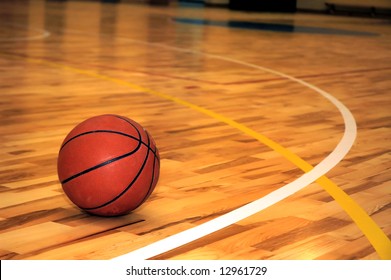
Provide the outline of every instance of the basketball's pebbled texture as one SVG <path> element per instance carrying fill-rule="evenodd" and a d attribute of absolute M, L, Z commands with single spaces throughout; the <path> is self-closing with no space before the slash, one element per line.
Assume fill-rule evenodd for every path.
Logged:
<path fill-rule="evenodd" d="M 101 115 L 85 120 L 74 128 L 66 137 L 61 146 L 58 157 L 58 175 L 64 191 L 71 201 L 80 208 L 92 214 L 104 216 L 114 216 L 126 214 L 140 206 L 150 195 L 156 186 L 159 177 L 160 165 L 159 153 L 155 143 L 151 136 L 140 124 L 128 118 L 116 115 Z"/>

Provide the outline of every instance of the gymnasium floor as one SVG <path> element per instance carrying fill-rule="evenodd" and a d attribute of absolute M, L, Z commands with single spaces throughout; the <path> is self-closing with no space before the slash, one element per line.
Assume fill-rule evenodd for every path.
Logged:
<path fill-rule="evenodd" d="M 348 17 L 303 13 L 289 14 L 251 13 L 173 3 L 169 7 L 151 6 L 139 2 L 115 4 L 86 1 L 19 1 L 0 2 L 0 116 L 0 259 L 110 259 L 118 257 L 168 259 L 391 259 L 391 156 L 390 152 L 391 124 L 391 32 L 390 19 Z M 88 215 L 73 205 L 64 194 L 58 180 L 56 165 L 59 148 L 67 133 L 80 121 L 101 114 L 117 114 L 136 120 L 152 134 L 160 151 L 161 162 L 160 179 L 152 196 L 138 209 L 126 216 L 107 218 Z"/>

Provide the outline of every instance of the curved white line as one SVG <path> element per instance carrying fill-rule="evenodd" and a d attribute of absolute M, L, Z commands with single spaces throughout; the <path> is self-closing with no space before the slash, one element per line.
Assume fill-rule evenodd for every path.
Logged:
<path fill-rule="evenodd" d="M 0 38 L 0 42 L 8 42 L 25 41 L 29 41 L 43 39 L 48 37 L 52 35 L 51 34 L 49 31 L 43 29 L 30 27 L 27 27 L 16 24 L 8 24 L 8 26 L 22 28 L 22 27 L 27 29 L 32 30 L 39 32 L 40 32 L 40 34 L 32 36 L 26 37 L 22 37 L 4 38 Z"/>
<path fill-rule="evenodd" d="M 237 209 L 205 223 L 173 235 L 126 254 L 113 259 L 148 259 L 186 244 L 224 228 L 257 213 L 297 192 L 323 176 L 340 162 L 350 150 L 356 138 L 357 132 L 357 128 L 355 120 L 353 116 L 346 106 L 327 92 L 305 81 L 272 69 L 245 62 L 227 57 L 199 52 L 175 47 L 167 46 L 155 43 L 151 43 L 130 39 L 116 37 L 119 39 L 170 49 L 178 51 L 191 53 L 234 63 L 264 71 L 271 73 L 298 83 L 315 91 L 331 102 L 340 112 L 343 118 L 345 128 L 343 136 L 340 141 L 332 152 L 310 171 L 292 182 L 274 191 L 263 197 Z"/>

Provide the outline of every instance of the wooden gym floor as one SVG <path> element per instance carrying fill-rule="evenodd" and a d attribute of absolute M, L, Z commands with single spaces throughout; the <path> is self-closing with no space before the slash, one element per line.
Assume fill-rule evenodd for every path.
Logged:
<path fill-rule="evenodd" d="M 391 259 L 391 151 L 391 29 L 389 20 L 308 14 L 279 14 L 238 12 L 220 8 L 189 7 L 173 3 L 168 7 L 151 6 L 138 2 L 114 4 L 89 1 L 0 1 L 0 116 L 0 259 L 109 259 L 118 257 L 173 235 L 209 222 L 249 203 L 299 181 L 299 191 L 285 198 L 281 196 L 265 209 L 182 246 L 174 241 L 169 243 L 176 248 L 148 257 L 159 259 Z M 56 164 L 58 150 L 67 133 L 78 123 L 87 118 L 106 113 L 122 115 L 138 121 L 153 135 L 161 154 L 161 176 L 155 191 L 145 204 L 129 215 L 113 218 L 91 216 L 80 211 L 65 197 L 57 177 Z M 331 160 L 331 171 L 319 166 L 316 182 L 303 184 L 300 177 L 331 155 L 346 135 L 353 144 L 345 143 Z M 344 116 L 339 107 L 320 92 L 331 95 L 349 110 Z M 355 119 L 346 121 L 350 111 Z"/>

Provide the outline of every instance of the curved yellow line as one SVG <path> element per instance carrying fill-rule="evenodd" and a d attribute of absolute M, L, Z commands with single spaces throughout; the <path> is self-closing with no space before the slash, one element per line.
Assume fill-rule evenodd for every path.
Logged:
<path fill-rule="evenodd" d="M 169 100 L 173 102 L 192 109 L 209 116 L 241 131 L 245 134 L 257 140 L 280 154 L 294 164 L 304 172 L 308 172 L 314 167 L 297 155 L 270 139 L 263 135 L 235 121 L 215 112 L 173 96 L 147 88 L 125 81 L 96 73 L 92 71 L 85 70 L 39 59 L 24 58 L 24 60 L 34 63 L 42 64 L 78 73 L 103 80 L 109 81 L 117 84 L 129 87 L 136 90 L 141 91 Z M 387 236 L 368 214 L 347 194 L 333 182 L 325 176 L 322 176 L 315 181 L 324 188 L 336 201 L 353 220 L 368 239 L 378 254 L 381 259 L 391 259 L 391 241 Z"/>

